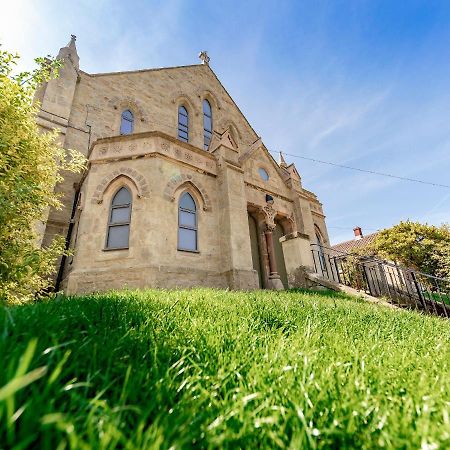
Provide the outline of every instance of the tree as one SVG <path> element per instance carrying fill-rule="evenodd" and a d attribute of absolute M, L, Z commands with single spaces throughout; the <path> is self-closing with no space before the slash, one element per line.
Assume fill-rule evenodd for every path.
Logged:
<path fill-rule="evenodd" d="M 39 58 L 35 60 L 38 66 L 34 71 L 13 74 L 14 67 L 17 63 L 18 57 L 0 49 L 0 300 L 5 301 L 27 300 L 48 287 L 50 274 L 55 270 L 56 260 L 64 251 L 64 237 L 58 237 L 48 248 L 40 248 L 36 227 L 38 221 L 44 219 L 46 213 L 50 207 L 61 208 L 60 197 L 54 190 L 56 183 L 62 181 L 61 170 L 78 172 L 83 169 L 85 160 L 81 154 L 75 151 L 66 151 L 57 144 L 58 132 L 41 133 L 35 120 L 38 106 L 33 103 L 34 92 L 39 84 L 57 76 L 61 62 L 51 58 Z"/>
<path fill-rule="evenodd" d="M 431 275 L 437 276 L 450 277 L 450 230 L 447 225 L 435 226 L 407 220 L 392 227 L 379 232 L 368 250 L 373 252 L 380 257 L 393 261 Z"/>

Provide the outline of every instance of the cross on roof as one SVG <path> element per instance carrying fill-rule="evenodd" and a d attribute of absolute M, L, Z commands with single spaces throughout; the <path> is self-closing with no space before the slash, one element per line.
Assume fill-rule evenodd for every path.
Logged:
<path fill-rule="evenodd" d="M 201 51 L 199 54 L 199 58 L 202 62 L 202 64 L 204 64 L 208 65 L 210 60 L 210 58 L 207 53 L 207 51 Z"/>

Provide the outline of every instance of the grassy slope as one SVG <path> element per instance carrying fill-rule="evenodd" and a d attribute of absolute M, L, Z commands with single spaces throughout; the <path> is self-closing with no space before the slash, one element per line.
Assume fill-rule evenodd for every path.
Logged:
<path fill-rule="evenodd" d="M 450 446 L 450 321 L 363 303 L 340 295 L 328 296 L 295 292 L 267 292 L 245 293 L 204 290 L 190 291 L 155 291 L 115 293 L 54 301 L 0 311 L 0 356 L 6 370 L 0 372 L 0 398 L 0 448 L 18 445 L 55 449 L 58 443 L 66 442 L 70 448 L 117 448 L 184 448 L 188 447 L 261 448 L 287 447 L 360 448 L 386 447 L 407 448 L 437 444 L 442 448 Z"/>

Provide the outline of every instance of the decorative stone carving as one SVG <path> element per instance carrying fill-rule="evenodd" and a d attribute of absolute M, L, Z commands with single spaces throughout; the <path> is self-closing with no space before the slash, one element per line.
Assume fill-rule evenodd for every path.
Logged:
<path fill-rule="evenodd" d="M 275 221 L 276 211 L 271 205 L 267 205 L 262 208 L 263 212 L 265 215 L 265 219 L 266 225 L 268 230 L 274 230 L 276 226 Z"/>
<path fill-rule="evenodd" d="M 104 193 L 112 182 L 120 177 L 125 177 L 132 181 L 135 186 L 138 193 L 138 197 L 149 197 L 149 188 L 144 176 L 134 169 L 127 167 L 122 167 L 113 172 L 109 175 L 103 178 L 101 182 L 96 188 L 95 192 L 91 200 L 92 204 L 98 204 L 102 203 L 103 199 Z"/>
<path fill-rule="evenodd" d="M 184 186 L 189 186 L 198 192 L 203 202 L 203 211 L 211 210 L 211 203 L 209 197 L 201 183 L 197 180 L 190 174 L 182 174 L 174 176 L 170 179 L 165 188 L 164 193 L 165 198 L 171 201 L 175 201 L 175 194 L 177 190 Z"/>

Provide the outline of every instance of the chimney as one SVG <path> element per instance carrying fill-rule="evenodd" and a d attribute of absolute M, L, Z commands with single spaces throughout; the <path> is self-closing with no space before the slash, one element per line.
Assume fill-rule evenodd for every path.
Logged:
<path fill-rule="evenodd" d="M 354 231 L 355 240 L 359 240 L 363 238 L 362 230 L 361 227 L 356 227 L 352 230 Z"/>

